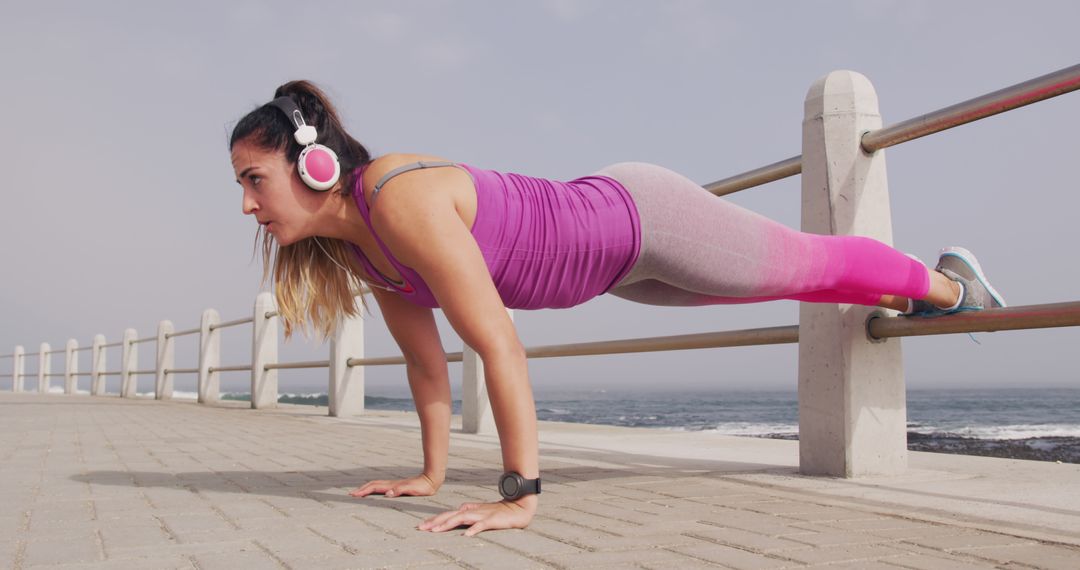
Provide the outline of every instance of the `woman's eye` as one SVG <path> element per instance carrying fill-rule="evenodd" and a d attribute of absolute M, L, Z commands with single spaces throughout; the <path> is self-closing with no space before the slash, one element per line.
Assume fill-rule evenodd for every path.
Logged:
<path fill-rule="evenodd" d="M 262 177 L 261 177 L 257 175 L 249 175 L 249 179 L 254 187 L 255 186 L 257 185 L 259 180 L 261 180 Z"/>

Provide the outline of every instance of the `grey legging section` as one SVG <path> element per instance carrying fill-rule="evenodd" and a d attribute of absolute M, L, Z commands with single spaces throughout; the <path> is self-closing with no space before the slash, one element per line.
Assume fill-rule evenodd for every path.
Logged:
<path fill-rule="evenodd" d="M 930 285 L 926 267 L 885 244 L 869 238 L 854 236 L 825 236 L 800 232 L 715 195 L 682 175 L 651 163 L 625 162 L 607 166 L 596 173 L 618 180 L 630 193 L 639 212 L 642 239 L 640 255 L 629 273 L 607 292 L 629 300 L 654 305 L 689 306 L 756 302 L 779 299 L 876 305 L 883 293 L 911 296 L 924 294 Z"/>

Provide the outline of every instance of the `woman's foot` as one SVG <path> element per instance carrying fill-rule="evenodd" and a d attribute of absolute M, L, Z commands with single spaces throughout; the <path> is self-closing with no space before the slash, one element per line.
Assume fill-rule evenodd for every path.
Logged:
<path fill-rule="evenodd" d="M 990 284 L 973 254 L 962 247 L 952 246 L 941 250 L 936 270 L 961 286 L 955 303 L 950 306 L 938 306 L 924 300 L 910 300 L 908 312 L 903 312 L 901 316 L 936 316 L 963 311 L 981 310 L 985 308 L 994 308 L 1007 306 L 1003 298 Z"/>

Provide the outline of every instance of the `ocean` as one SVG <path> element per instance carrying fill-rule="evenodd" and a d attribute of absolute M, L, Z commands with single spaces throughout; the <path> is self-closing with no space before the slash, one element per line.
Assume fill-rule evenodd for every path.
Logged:
<path fill-rule="evenodd" d="M 1080 389 L 1065 388 L 1013 389 L 941 389 L 908 391 L 908 446 L 910 450 L 1080 463 Z M 698 431 L 737 436 L 798 439 L 797 398 L 795 391 L 722 391 L 674 390 L 669 392 L 602 389 L 554 390 L 534 389 L 538 420 L 653 428 L 684 431 Z M 364 402 L 367 409 L 413 411 L 414 405 L 406 387 L 399 394 L 390 389 L 383 395 L 368 395 Z M 279 402 L 325 406 L 329 404 L 326 393 L 281 395 Z M 247 393 L 222 395 L 223 399 L 250 400 Z M 462 401 L 454 399 L 453 414 L 460 414 Z"/>

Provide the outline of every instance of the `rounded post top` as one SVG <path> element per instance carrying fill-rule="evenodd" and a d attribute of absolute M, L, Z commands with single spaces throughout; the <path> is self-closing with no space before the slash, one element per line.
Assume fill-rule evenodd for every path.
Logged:
<path fill-rule="evenodd" d="M 79 345 L 77 339 L 72 338 L 68 340 L 66 344 L 66 348 L 70 350 L 75 349 L 77 349 Z"/>
<path fill-rule="evenodd" d="M 849 70 L 837 70 L 829 73 L 816 80 L 808 90 L 805 100 L 805 118 L 810 119 L 827 114 L 839 114 L 855 112 L 868 112 L 878 115 L 878 100 L 875 89 L 869 79 L 860 73 Z"/>

